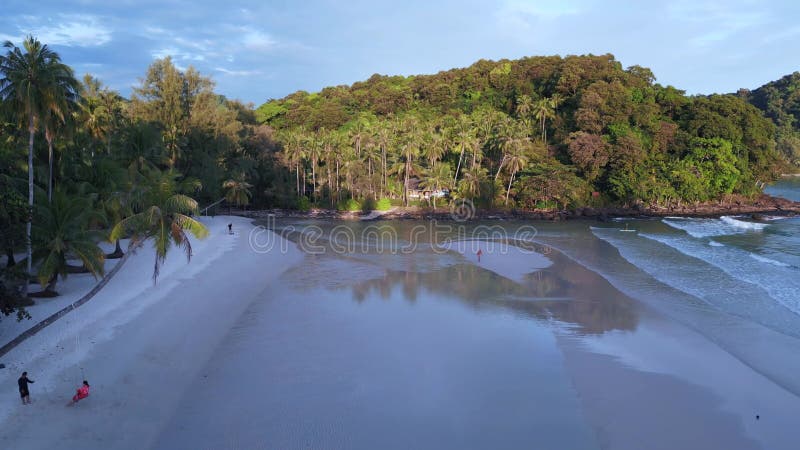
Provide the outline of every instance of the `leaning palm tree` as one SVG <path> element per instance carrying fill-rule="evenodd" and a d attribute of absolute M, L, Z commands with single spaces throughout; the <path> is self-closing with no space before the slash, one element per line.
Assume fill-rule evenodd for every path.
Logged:
<path fill-rule="evenodd" d="M 109 240 L 114 240 L 129 234 L 134 245 L 149 239 L 153 240 L 156 253 L 154 265 L 153 278 L 155 283 L 170 248 L 174 245 L 183 249 L 187 257 L 187 261 L 191 261 L 192 249 L 187 231 L 200 240 L 208 235 L 208 229 L 201 223 L 189 216 L 198 212 L 198 203 L 189 196 L 178 193 L 182 190 L 178 180 L 178 174 L 172 171 L 162 172 L 152 168 L 144 171 L 143 176 L 147 181 L 146 186 L 135 199 L 133 208 L 136 213 L 120 221 L 112 229 Z"/>
<path fill-rule="evenodd" d="M 51 202 L 39 207 L 34 228 L 36 240 L 33 255 L 36 261 L 40 262 L 37 276 L 47 295 L 57 295 L 55 288 L 59 276 L 65 278 L 70 271 L 69 259 L 78 259 L 85 269 L 96 277 L 102 276 L 104 272 L 104 255 L 89 230 L 88 224 L 93 212 L 91 203 L 85 197 L 69 197 L 62 191 L 56 190 Z"/>
<path fill-rule="evenodd" d="M 242 175 L 234 179 L 228 179 L 223 183 L 223 187 L 226 191 L 225 198 L 229 205 L 235 204 L 238 206 L 245 206 L 249 204 L 249 200 L 252 195 L 250 189 L 252 185 L 244 180 L 244 176 Z M 229 213 L 230 211 L 230 206 L 229 207 Z"/>
<path fill-rule="evenodd" d="M 3 45 L 7 50 L 5 55 L 0 56 L 0 101 L 6 102 L 16 114 L 20 121 L 26 123 L 29 135 L 28 144 L 28 198 L 29 208 L 33 210 L 34 196 L 33 149 L 35 134 L 44 116 L 48 111 L 63 118 L 67 109 L 65 104 L 75 101 L 79 94 L 79 86 L 70 68 L 61 62 L 60 56 L 32 36 L 28 36 L 23 43 L 24 52 L 8 40 Z M 31 219 L 27 223 L 27 271 L 30 276 L 32 266 Z M 27 295 L 29 285 L 25 282 L 23 295 Z"/>
<path fill-rule="evenodd" d="M 525 154 L 525 146 L 517 146 L 507 155 L 506 168 L 510 174 L 509 181 L 505 198 L 505 205 L 507 205 L 512 185 L 516 174 L 520 171 L 524 169 L 528 162 L 528 158 Z"/>

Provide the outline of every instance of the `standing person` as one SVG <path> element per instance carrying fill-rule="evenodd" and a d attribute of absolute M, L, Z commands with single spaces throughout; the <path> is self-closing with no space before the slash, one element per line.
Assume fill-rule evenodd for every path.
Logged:
<path fill-rule="evenodd" d="M 34 381 L 27 378 L 27 372 L 23 372 L 21 377 L 18 380 L 18 385 L 23 405 L 31 403 L 29 393 L 28 383 L 34 383 Z"/>
<path fill-rule="evenodd" d="M 229 223 L 228 226 L 229 234 L 233 234 L 232 229 L 232 223 Z"/>
<path fill-rule="evenodd" d="M 76 403 L 81 400 L 89 396 L 89 390 L 90 386 L 88 382 L 84 379 L 82 386 L 76 391 L 76 395 L 72 399 L 72 404 Z"/>

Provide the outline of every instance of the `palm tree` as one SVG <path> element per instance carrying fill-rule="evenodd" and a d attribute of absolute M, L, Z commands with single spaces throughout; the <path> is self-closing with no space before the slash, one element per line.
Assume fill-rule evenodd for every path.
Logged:
<path fill-rule="evenodd" d="M 249 204 L 249 200 L 252 195 L 250 189 L 252 185 L 244 180 L 244 176 L 242 175 L 235 179 L 228 179 L 223 183 L 223 187 L 226 191 L 225 198 L 229 205 L 229 213 L 230 211 L 230 205 L 235 204 L 238 206 L 245 206 Z"/>
<path fill-rule="evenodd" d="M 292 130 L 287 134 L 286 139 L 285 155 L 287 163 L 295 166 L 296 180 L 296 194 L 299 198 L 301 194 L 300 184 L 299 167 L 305 155 L 305 136 L 303 132 L 298 130 Z"/>
<path fill-rule="evenodd" d="M 97 245 L 89 230 L 88 223 L 93 212 L 91 203 L 83 197 L 68 197 L 62 190 L 57 190 L 51 203 L 39 207 L 35 226 L 36 248 L 33 255 L 37 261 L 41 261 L 38 271 L 38 278 L 41 285 L 46 286 L 45 291 L 54 295 L 58 275 L 65 279 L 70 270 L 68 259 L 73 257 L 79 259 L 85 268 L 96 277 L 104 275 L 104 253 Z"/>
<path fill-rule="evenodd" d="M 541 127 L 542 141 L 546 143 L 546 120 L 550 119 L 555 117 L 553 104 L 550 99 L 541 99 L 535 103 L 534 108 L 534 117 L 540 121 Z"/>
<path fill-rule="evenodd" d="M 510 174 L 510 176 L 505 199 L 505 203 L 507 206 L 511 187 L 515 176 L 515 175 L 526 166 L 528 159 L 524 152 L 524 146 L 516 146 L 508 155 L 506 161 L 506 167 Z"/>
<path fill-rule="evenodd" d="M 192 248 L 187 231 L 200 240 L 208 235 L 208 229 L 201 223 L 189 216 L 198 212 L 198 206 L 195 200 L 179 192 L 186 189 L 177 182 L 179 175 L 172 171 L 161 172 L 155 169 L 147 169 L 143 175 L 148 182 L 141 194 L 136 200 L 134 208 L 135 214 L 118 222 L 111 231 L 110 239 L 118 239 L 124 235 L 130 234 L 134 245 L 149 239 L 153 240 L 156 252 L 153 275 L 154 284 L 170 248 L 175 245 L 183 249 L 189 262 L 192 255 Z"/>
<path fill-rule="evenodd" d="M 476 166 L 464 170 L 464 177 L 460 182 L 460 187 L 466 197 L 474 200 L 474 197 L 480 195 L 480 187 L 487 174 L 487 170 L 480 166 Z"/>
<path fill-rule="evenodd" d="M 307 155 L 310 159 L 312 174 L 312 198 L 315 203 L 317 200 L 317 190 L 316 169 L 320 160 L 324 154 L 324 142 L 320 137 L 321 135 L 319 131 L 318 133 L 310 138 Z"/>
<path fill-rule="evenodd" d="M 520 118 L 526 118 L 530 115 L 534 108 L 534 103 L 530 96 L 526 95 L 523 95 L 517 98 L 516 114 Z"/>
<path fill-rule="evenodd" d="M 71 69 L 61 62 L 60 56 L 32 36 L 28 36 L 23 43 L 25 53 L 8 40 L 4 43 L 7 53 L 0 58 L 0 100 L 9 102 L 19 118 L 26 121 L 29 135 L 28 144 L 28 198 L 29 208 L 33 211 L 34 194 L 33 151 L 34 137 L 44 115 L 49 112 L 63 118 L 66 111 L 66 103 L 77 100 L 79 93 L 79 87 Z M 32 265 L 31 218 L 27 223 L 27 271 L 30 276 Z M 29 285 L 25 282 L 23 295 L 27 295 Z"/>
<path fill-rule="evenodd" d="M 437 133 L 432 135 L 430 142 L 428 142 L 424 149 L 424 155 L 428 161 L 430 167 L 432 168 L 436 166 L 436 162 L 440 160 L 443 157 L 447 150 L 447 142 L 442 134 Z"/>
<path fill-rule="evenodd" d="M 456 126 L 457 129 L 456 134 L 456 138 L 457 144 L 460 149 L 459 157 L 454 178 L 454 182 L 458 181 L 458 176 L 461 168 L 464 154 L 466 149 L 472 147 L 474 135 L 472 123 L 468 117 L 461 116 Z"/>
<path fill-rule="evenodd" d="M 54 177 L 53 171 L 54 159 L 53 145 L 58 129 L 63 128 L 68 125 L 68 121 L 72 114 L 60 114 L 52 109 L 48 109 L 45 113 L 43 121 L 45 132 L 45 136 L 48 146 L 48 202 L 52 201 Z M 74 105 L 68 103 L 68 108 L 75 109 Z"/>
<path fill-rule="evenodd" d="M 556 92 L 557 93 L 553 93 L 549 100 L 554 112 L 554 114 L 558 112 L 558 107 L 565 101 L 564 97 L 560 94 Z"/>
<path fill-rule="evenodd" d="M 419 145 L 422 139 L 421 133 L 417 127 L 410 127 L 408 131 L 405 142 L 401 149 L 401 155 L 403 159 L 403 174 L 404 178 L 403 185 L 403 194 L 405 206 L 408 206 L 408 194 L 407 196 L 409 177 L 414 171 L 414 159 L 419 153 Z"/>
<path fill-rule="evenodd" d="M 382 155 L 378 144 L 370 140 L 368 140 L 362 148 L 364 152 L 364 160 L 367 164 L 367 174 L 370 193 L 374 196 L 375 191 L 373 183 L 374 183 L 374 175 L 373 162 L 376 163 L 382 161 Z"/>
<path fill-rule="evenodd" d="M 392 143 L 393 133 L 388 123 L 386 124 L 380 125 L 376 134 L 375 139 L 381 150 L 382 174 L 382 183 L 381 196 L 383 196 L 383 191 L 387 186 L 387 152 L 389 147 Z"/>
<path fill-rule="evenodd" d="M 445 188 L 449 188 L 452 184 L 452 172 L 449 165 L 447 163 L 443 163 L 429 169 L 426 173 L 425 177 L 420 184 L 423 188 L 431 190 L 435 192 Z M 436 195 L 432 195 L 432 199 L 433 209 L 436 210 Z"/>

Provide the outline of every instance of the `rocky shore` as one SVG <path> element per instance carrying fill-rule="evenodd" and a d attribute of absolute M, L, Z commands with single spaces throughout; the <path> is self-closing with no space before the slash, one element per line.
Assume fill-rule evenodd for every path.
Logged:
<path fill-rule="evenodd" d="M 313 209 L 306 211 L 275 209 L 243 211 L 234 210 L 231 214 L 257 219 L 272 216 L 279 218 L 302 218 L 344 220 L 454 220 L 458 221 L 471 220 L 540 220 L 553 221 L 583 219 L 604 221 L 619 217 L 657 217 L 674 216 L 713 217 L 727 215 L 751 215 L 753 219 L 758 220 L 770 216 L 792 216 L 800 214 L 800 203 L 763 194 L 755 198 L 732 197 L 723 201 L 707 202 L 664 206 L 636 204 L 626 206 L 597 208 L 587 207 L 565 210 L 480 209 L 439 207 L 435 211 L 431 208 L 413 207 L 398 207 L 377 215 L 363 212 L 348 212 L 326 209 Z"/>

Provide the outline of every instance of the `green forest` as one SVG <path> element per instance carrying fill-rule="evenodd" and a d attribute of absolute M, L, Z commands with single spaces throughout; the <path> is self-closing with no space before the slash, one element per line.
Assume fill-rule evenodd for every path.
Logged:
<path fill-rule="evenodd" d="M 119 238 L 152 239 L 158 248 L 154 277 L 169 248 L 179 247 L 191 255 L 190 235 L 203 237 L 204 227 L 193 218 L 205 207 L 223 199 L 226 207 L 311 209 L 315 207 L 354 210 L 410 205 L 436 208 L 456 199 L 469 199 L 482 208 L 559 209 L 593 206 L 650 204 L 661 205 L 718 200 L 732 194 L 752 196 L 779 174 L 800 162 L 800 73 L 753 90 L 723 95 L 689 96 L 675 87 L 658 85 L 651 70 L 636 65 L 626 68 L 611 55 L 530 57 L 517 60 L 479 61 L 469 67 L 422 76 L 374 76 L 350 86 L 327 87 L 316 94 L 300 91 L 255 107 L 216 93 L 214 81 L 193 68 L 179 69 L 169 57 L 153 61 L 127 99 L 91 75 L 79 76 L 45 44 L 30 36 L 20 47 L 6 41 L 0 63 L 0 243 L 6 262 L 0 281 L 3 298 L 14 297 L 14 287 L 30 275 L 46 292 L 55 296 L 58 279 L 80 270 L 102 276 L 104 260 L 123 256 Z M 410 186 L 423 190 L 447 192 L 447 197 L 424 199 L 407 195 Z M 105 255 L 96 244 L 100 241 L 118 242 L 116 251 Z M 3 312 L 15 310 L 4 300 Z"/>
<path fill-rule="evenodd" d="M 432 188 L 447 187 L 455 196 L 472 199 L 483 207 L 564 208 L 594 205 L 645 203 L 658 205 L 715 200 L 730 194 L 754 195 L 790 163 L 797 163 L 800 147 L 794 116 L 799 112 L 785 82 L 765 95 L 766 86 L 750 94 L 690 96 L 673 87 L 656 84 L 651 70 L 636 65 L 625 69 L 612 55 L 534 57 L 511 61 L 479 61 L 471 66 L 430 75 L 408 77 L 375 75 L 361 83 L 324 89 L 318 93 L 299 92 L 262 104 L 256 111 L 258 121 L 271 125 L 284 151 L 284 163 L 297 173 L 296 195 L 333 204 L 343 198 L 401 197 L 406 179 L 414 176 Z"/>

